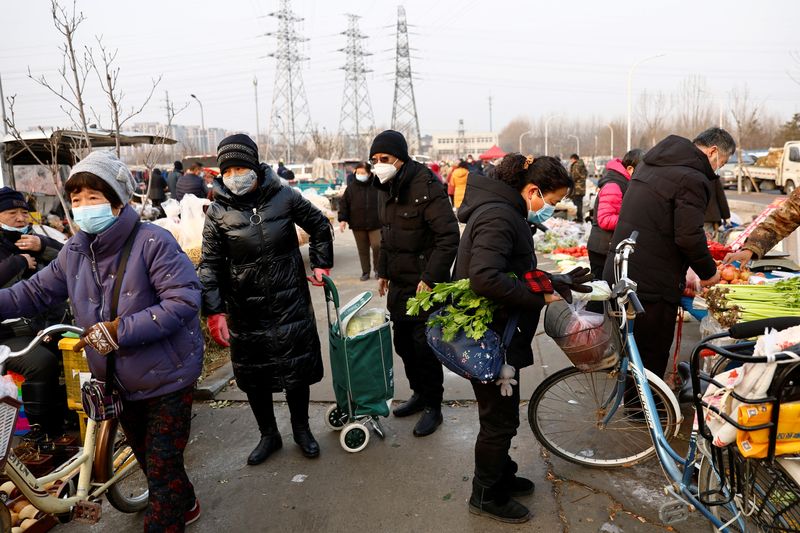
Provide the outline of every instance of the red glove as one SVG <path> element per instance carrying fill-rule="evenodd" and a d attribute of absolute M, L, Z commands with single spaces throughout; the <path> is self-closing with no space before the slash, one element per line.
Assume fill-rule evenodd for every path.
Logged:
<path fill-rule="evenodd" d="M 307 280 L 314 286 L 324 286 L 324 283 L 322 279 L 323 275 L 330 277 L 330 269 L 318 268 L 313 268 L 313 277 L 307 277 Z"/>
<path fill-rule="evenodd" d="M 230 345 L 229 341 L 230 337 L 225 314 L 220 313 L 209 316 L 207 320 L 207 323 L 211 337 L 219 345 L 225 347 L 229 347 Z"/>

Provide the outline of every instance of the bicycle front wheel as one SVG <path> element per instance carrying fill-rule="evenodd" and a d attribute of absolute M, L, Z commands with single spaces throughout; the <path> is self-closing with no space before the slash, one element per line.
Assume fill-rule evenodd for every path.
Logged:
<path fill-rule="evenodd" d="M 568 461 L 584 466 L 604 468 L 627 466 L 640 462 L 654 454 L 655 450 L 643 410 L 634 386 L 630 384 L 617 410 L 607 423 L 602 423 L 613 405 L 617 389 L 619 373 L 616 369 L 583 372 L 572 366 L 555 373 L 545 379 L 533 393 L 528 408 L 529 423 L 538 441 L 552 453 Z M 671 438 L 679 418 L 670 400 L 661 389 L 650 382 L 658 415 L 667 438 Z"/>
<path fill-rule="evenodd" d="M 136 513 L 145 509 L 148 502 L 149 491 L 146 477 L 138 463 L 119 423 L 115 420 L 115 428 L 111 433 L 113 445 L 107 447 L 106 459 L 109 473 L 114 477 L 126 466 L 131 465 L 130 469 L 112 485 L 108 489 L 106 496 L 110 504 L 120 512 L 129 513 Z"/>

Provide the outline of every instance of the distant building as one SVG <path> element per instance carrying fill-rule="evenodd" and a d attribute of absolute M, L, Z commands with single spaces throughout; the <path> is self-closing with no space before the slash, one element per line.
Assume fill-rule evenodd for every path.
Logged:
<path fill-rule="evenodd" d="M 456 131 L 443 132 L 432 134 L 431 150 L 431 154 L 435 159 L 452 160 L 465 157 L 468 153 L 476 157 L 498 143 L 498 134 L 489 132 L 464 132 L 463 137 Z"/>

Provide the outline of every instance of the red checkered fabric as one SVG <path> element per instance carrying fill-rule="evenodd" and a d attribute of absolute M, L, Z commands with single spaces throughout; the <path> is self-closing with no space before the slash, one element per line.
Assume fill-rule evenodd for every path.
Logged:
<path fill-rule="evenodd" d="M 524 276 L 524 281 L 531 292 L 536 293 L 553 293 L 554 291 L 553 287 L 549 278 L 545 272 L 538 270 L 531 270 L 533 271 L 526 272 Z"/>

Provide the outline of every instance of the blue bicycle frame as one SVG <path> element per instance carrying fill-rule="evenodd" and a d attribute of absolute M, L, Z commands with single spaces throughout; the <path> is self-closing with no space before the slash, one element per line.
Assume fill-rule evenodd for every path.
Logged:
<path fill-rule="evenodd" d="M 723 528 L 724 524 L 693 494 L 691 480 L 697 453 L 697 431 L 693 429 L 690 436 L 688 453 L 685 457 L 675 451 L 669 443 L 660 420 L 656 415 L 657 411 L 654 398 L 647 380 L 646 372 L 634 336 L 634 314 L 628 317 L 627 312 L 629 303 L 637 313 L 644 312 L 635 291 L 636 285 L 627 278 L 627 257 L 632 252 L 636 237 L 636 231 L 630 238 L 623 241 L 617 246 L 617 254 L 621 253 L 624 265 L 620 279 L 615 286 L 615 292 L 625 326 L 626 348 L 620 367 L 620 375 L 617 388 L 612 400 L 614 404 L 604 419 L 604 423 L 609 422 L 622 401 L 627 379 L 627 370 L 630 368 L 641 400 L 652 441 L 658 458 L 666 475 L 671 482 L 671 486 L 668 490 L 675 499 L 693 506 L 716 527 L 724 533 L 728 532 L 727 527 Z M 742 530 L 745 526 L 741 516 L 736 514 Z M 617 286 L 623 287 L 618 294 Z M 724 505 L 735 505 L 731 502 Z"/>

